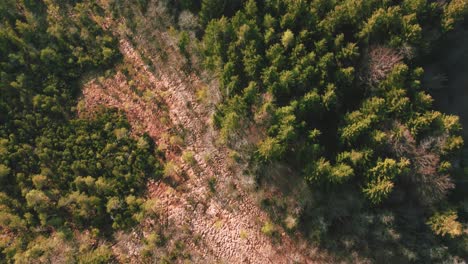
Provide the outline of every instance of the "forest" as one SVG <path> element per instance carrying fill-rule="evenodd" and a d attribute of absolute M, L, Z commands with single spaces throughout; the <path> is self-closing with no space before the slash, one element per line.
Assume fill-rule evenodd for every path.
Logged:
<path fill-rule="evenodd" d="M 461 163 L 463 141 L 459 117 L 434 110 L 432 96 L 422 83 L 423 65 L 440 46 L 440 42 L 449 32 L 467 26 L 462 22 L 468 11 L 467 1 L 433 1 L 415 0 L 393 1 L 356 0 L 334 1 L 244 1 L 234 12 L 231 1 L 207 0 L 201 2 L 199 18 L 204 28 L 202 43 L 204 66 L 218 75 L 224 99 L 213 119 L 223 140 L 234 147 L 237 136 L 253 125 L 263 127 L 264 138 L 254 148 L 251 162 L 256 164 L 260 180 L 264 169 L 274 163 L 283 162 L 294 168 L 309 184 L 313 195 L 301 207 L 301 222 L 299 228 L 317 243 L 345 255 L 354 248 L 361 249 L 379 263 L 430 263 L 443 261 L 455 256 L 466 258 L 468 238 L 463 228 L 466 221 L 466 164 Z"/>
<path fill-rule="evenodd" d="M 167 1 L 165 11 L 179 23 L 170 28 L 178 33 L 176 45 L 192 71 L 209 73 L 216 81 L 221 98 L 211 119 L 218 136 L 216 144 L 227 148 L 247 164 L 247 172 L 253 174 L 259 193 L 265 184 L 281 185 L 270 181 L 269 174 L 278 163 L 294 172 L 281 175 L 286 182 L 300 179 L 309 189 L 295 201 L 295 208 L 288 207 L 281 197 L 264 198 L 260 205 L 276 224 L 292 236 L 299 234 L 312 245 L 331 253 L 336 260 L 351 264 L 353 251 L 373 263 L 462 263 L 468 259 L 468 212 L 467 179 L 468 167 L 460 118 L 435 107 L 433 92 L 424 80 L 426 67 L 447 44 L 447 36 L 468 29 L 468 0 L 263 0 Z M 157 1 L 93 0 L 1 0 L 0 8 L 0 263 L 117 263 L 112 247 L 117 232 L 131 232 L 149 217 L 151 201 L 146 198 L 148 181 L 168 181 L 165 171 L 182 169 L 166 161 L 165 153 L 148 134 L 137 135 L 123 111 L 101 107 L 91 115 L 81 116 L 77 111 L 84 81 L 97 76 L 109 77 L 123 61 L 117 34 L 98 24 L 96 17 L 111 13 L 114 20 L 126 19 L 130 29 L 140 27 L 129 15 L 133 7 L 142 14 Z M 185 151 L 182 158 L 195 167 L 195 152 Z M 216 178 L 209 178 L 210 195 L 216 194 Z M 265 224 L 261 231 L 275 239 L 276 234 Z M 154 263 L 182 263 L 175 257 Z M 259 140 L 245 143 L 250 133 L 255 133 Z M 158 239 L 149 236 L 146 243 Z M 200 97 L 208 96 L 199 90 Z"/>
<path fill-rule="evenodd" d="M 0 176 L 1 185 L 0 194 L 0 263 L 32 263 L 54 261 L 51 249 L 67 241 L 76 241 L 75 246 L 63 253 L 65 257 L 61 261 L 68 263 L 110 263 L 112 255 L 107 244 L 93 246 L 96 238 L 110 236 L 114 230 L 128 229 L 144 217 L 142 197 L 146 181 L 151 178 L 157 179 L 161 171 L 155 146 L 152 140 L 145 136 L 135 139 L 130 136 L 130 128 L 124 116 L 117 111 L 103 109 L 90 120 L 76 116 L 76 100 L 80 90 L 80 79 L 84 73 L 109 69 L 119 57 L 115 39 L 91 20 L 91 10 L 100 11 L 98 5 L 89 3 L 70 4 L 75 1 L 24 1 L 8 0 L 0 2 Z M 85 229 L 88 235 L 79 239 L 74 236 Z"/>

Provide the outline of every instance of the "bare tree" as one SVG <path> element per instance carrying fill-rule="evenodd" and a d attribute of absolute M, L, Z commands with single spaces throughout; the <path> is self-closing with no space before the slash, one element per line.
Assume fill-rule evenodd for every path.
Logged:
<path fill-rule="evenodd" d="M 402 52 L 396 50 L 388 47 L 382 46 L 375 46 L 370 48 L 368 55 L 368 65 L 365 71 L 364 76 L 365 81 L 372 87 L 375 87 L 380 81 L 384 80 L 394 67 L 402 61 L 404 57 Z"/>
<path fill-rule="evenodd" d="M 392 133 L 389 139 L 389 146 L 392 152 L 401 157 L 410 158 L 412 171 L 407 179 L 414 187 L 418 198 L 422 203 L 429 205 L 443 198 L 450 189 L 454 188 L 454 184 L 448 174 L 439 171 L 440 163 L 440 152 L 445 143 L 448 136 L 446 133 L 436 136 L 429 136 L 420 141 L 418 144 L 406 126 L 395 122 L 394 127 L 396 132 Z"/>

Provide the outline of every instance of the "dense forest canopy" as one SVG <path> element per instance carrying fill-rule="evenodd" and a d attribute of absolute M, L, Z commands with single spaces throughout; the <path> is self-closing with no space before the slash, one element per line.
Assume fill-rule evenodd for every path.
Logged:
<path fill-rule="evenodd" d="M 76 117 L 76 98 L 80 91 L 80 79 L 89 71 L 102 71 L 113 65 L 119 58 L 116 41 L 109 33 L 105 33 L 92 19 L 92 12 L 102 12 L 99 6 L 88 1 L 22 1 L 6 0 L 0 2 L 0 178 L 1 185 L 0 190 L 0 262 L 28 263 L 55 259 L 68 262 L 107 263 L 112 260 L 110 250 L 106 245 L 94 247 L 91 241 L 86 240 L 68 252 L 63 240 L 73 241 L 75 230 L 91 230 L 91 239 L 109 235 L 114 230 L 125 229 L 140 221 L 143 216 L 143 193 L 147 179 L 157 177 L 160 171 L 153 141 L 147 136 L 136 139 L 130 137 L 130 128 L 124 116 L 115 111 L 103 110 L 90 120 Z M 57 246 L 61 247 L 62 256 L 53 256 Z"/>
<path fill-rule="evenodd" d="M 380 260 L 429 262 L 444 259 L 448 255 L 429 256 L 438 239 L 428 233 L 428 227 L 451 246 L 452 253 L 466 256 L 467 239 L 461 223 L 457 219 L 457 211 L 466 216 L 466 200 L 448 198 L 455 188 L 460 169 L 459 158 L 463 143 L 458 117 L 434 111 L 432 98 L 421 82 L 424 71 L 421 62 L 429 56 L 439 40 L 452 30 L 464 26 L 462 21 L 468 11 L 468 3 L 462 0 L 446 1 L 407 0 L 401 1 L 371 0 L 317 1 L 244 1 L 239 11 L 227 10 L 226 1 L 204 0 L 200 6 L 200 20 L 205 26 L 203 38 L 204 66 L 218 74 L 224 99 L 214 118 L 224 142 L 233 142 L 236 136 L 254 123 L 265 128 L 265 138 L 257 144 L 255 155 L 256 161 L 268 165 L 281 160 L 298 169 L 311 188 L 314 196 L 303 208 L 302 215 L 304 227 L 316 240 L 346 237 L 355 248 L 365 245 L 379 250 L 369 253 Z M 371 232 L 389 233 L 390 230 L 398 235 L 381 238 Z M 382 248 L 382 242 L 397 248 L 391 251 Z M 379 218 L 387 218 L 388 222 L 375 226 Z M 400 236 L 408 236 L 405 241 L 401 241 Z M 416 240 L 426 241 L 417 246 Z M 359 231 L 364 226 L 370 229 Z"/>
<path fill-rule="evenodd" d="M 468 0 L 264 0 L 137 1 L 117 0 L 0 0 L 0 263 L 62 262 L 71 263 L 112 263 L 118 261 L 111 247 L 118 231 L 129 231 L 149 216 L 152 201 L 146 199 L 145 187 L 149 179 L 160 179 L 163 158 L 152 138 L 135 134 L 123 113 L 113 109 L 102 109 L 86 117 L 77 115 L 77 105 L 83 83 L 91 77 L 108 75 L 121 60 L 117 38 L 121 33 L 131 42 L 137 42 L 129 31 L 144 32 L 153 25 L 138 25 L 151 6 L 164 10 L 157 29 L 167 28 L 170 33 L 153 36 L 166 38 L 177 47 L 189 66 L 183 69 L 199 74 L 202 68 L 218 80 L 221 99 L 213 116 L 213 124 L 219 131 L 219 142 L 231 148 L 234 159 L 245 152 L 249 163 L 248 173 L 255 172 L 259 190 L 277 164 L 291 169 L 282 176 L 292 183 L 298 175 L 308 192 L 297 191 L 297 208 L 289 208 L 281 197 L 264 198 L 260 203 L 271 215 L 271 219 L 294 237 L 298 235 L 307 239 L 310 245 L 325 249 L 344 262 L 362 259 L 377 263 L 428 263 L 459 262 L 468 258 L 466 175 L 468 168 L 463 152 L 462 128 L 458 117 L 434 108 L 431 92 L 423 83 L 425 63 L 432 62 L 437 49 L 448 48 L 444 42 L 447 35 L 467 28 Z M 151 249 L 139 251 L 144 255 L 165 241 L 156 230 L 141 241 Z M 150 256 L 165 263 L 176 261 L 184 245 L 178 240 L 169 256 Z M 97 22 L 116 20 L 117 33 L 105 30 Z M 260 231 L 276 241 L 273 223 L 267 222 Z M 196 153 L 189 151 L 181 158 L 194 166 Z M 216 178 L 209 178 L 210 197 L 215 197 Z M 152 55 L 164 57 L 162 47 L 148 41 L 160 54 Z M 248 142 L 246 133 L 256 133 L 254 142 Z M 165 165 L 165 171 L 177 167 L 172 162 Z"/>

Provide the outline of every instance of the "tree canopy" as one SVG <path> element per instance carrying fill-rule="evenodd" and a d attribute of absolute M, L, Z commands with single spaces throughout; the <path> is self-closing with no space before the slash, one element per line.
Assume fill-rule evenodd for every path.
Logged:
<path fill-rule="evenodd" d="M 218 75 L 224 100 L 214 118 L 223 134 L 235 135 L 234 131 L 249 131 L 245 128 L 253 124 L 265 126 L 266 136 L 257 144 L 255 155 L 257 162 L 264 164 L 278 161 L 287 163 L 298 170 L 316 194 L 311 205 L 303 210 L 304 225 L 326 218 L 327 231 L 320 234 L 329 234 L 345 221 L 352 225 L 362 220 L 357 216 L 370 213 L 377 215 L 384 210 L 393 210 L 393 214 L 400 215 L 416 206 L 419 220 L 413 220 L 410 228 L 420 229 L 428 218 L 436 234 L 451 234 L 464 241 L 460 232 L 440 226 L 450 222 L 457 231 L 456 210 L 449 216 L 437 213 L 447 207 L 449 193 L 455 187 L 452 162 L 456 161 L 463 144 L 458 117 L 435 111 L 432 105 L 432 98 L 421 82 L 423 71 L 421 59 L 427 57 L 437 41 L 449 30 L 461 25 L 466 13 L 466 1 L 449 1 L 439 2 L 406 0 L 397 2 L 384 0 L 306 1 L 260 1 L 248 0 L 235 15 L 226 14 L 214 16 L 206 25 L 202 42 L 204 50 L 204 66 Z M 337 208 L 329 208 L 331 200 L 359 200 L 336 214 Z M 417 256 L 421 262 L 431 261 L 427 254 L 419 252 Z M 360 205 L 360 209 L 352 213 L 348 210 Z M 402 261 L 403 252 L 393 260 Z M 264 116 L 260 125 L 256 116 Z M 466 248 L 455 254 L 467 254 Z M 313 227 L 311 233 L 320 231 Z M 404 216 L 395 221 L 404 221 Z"/>
<path fill-rule="evenodd" d="M 160 177 L 160 169 L 153 141 L 146 135 L 137 140 L 130 136 L 130 127 L 123 115 L 113 110 L 102 110 L 93 120 L 76 118 L 77 96 L 80 90 L 80 78 L 87 72 L 107 69 L 119 59 L 116 40 L 108 33 L 104 32 L 92 19 L 91 12 L 99 12 L 100 7 L 91 1 L 0 1 L 0 211 L 0 258 L 7 263 L 29 263 L 39 261 L 46 262 L 51 260 L 58 247 L 62 248 L 68 262 L 109 263 L 112 255 L 105 245 L 93 250 L 91 242 L 84 243 L 80 249 L 80 253 L 66 252 L 75 231 L 91 232 L 98 237 L 104 237 L 116 230 L 127 229 L 141 220 L 145 185 L 147 179 Z"/>

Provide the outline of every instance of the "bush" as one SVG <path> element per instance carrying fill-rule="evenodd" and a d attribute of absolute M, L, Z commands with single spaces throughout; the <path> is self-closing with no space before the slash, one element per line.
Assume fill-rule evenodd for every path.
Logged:
<path fill-rule="evenodd" d="M 462 235 L 463 229 L 461 223 L 457 221 L 458 216 L 456 212 L 452 210 L 449 210 L 441 213 L 437 213 L 430 218 L 427 223 L 430 227 L 437 235 L 454 237 Z"/>
<path fill-rule="evenodd" d="M 194 152 L 190 151 L 184 151 L 182 155 L 182 160 L 188 164 L 193 165 L 197 164 L 196 163 L 196 161 L 194 157 Z"/>
<path fill-rule="evenodd" d="M 172 161 L 170 161 L 166 163 L 163 170 L 163 175 L 166 177 L 173 177 L 177 176 L 179 172 L 179 167 Z"/>
<path fill-rule="evenodd" d="M 272 223 L 268 221 L 266 222 L 265 222 L 261 229 L 261 232 L 266 235 L 271 237 L 272 236 L 275 234 L 276 230 L 275 226 Z"/>
<path fill-rule="evenodd" d="M 214 193 L 216 192 L 216 183 L 217 181 L 215 177 L 210 177 L 208 180 L 208 185 L 211 192 Z"/>

